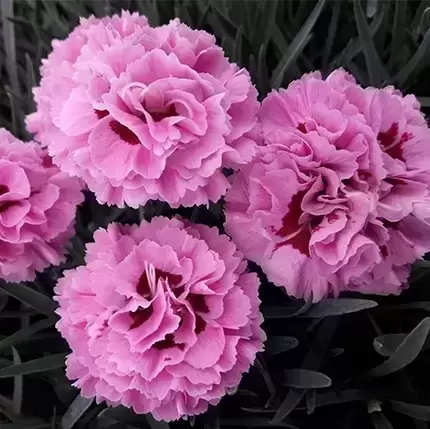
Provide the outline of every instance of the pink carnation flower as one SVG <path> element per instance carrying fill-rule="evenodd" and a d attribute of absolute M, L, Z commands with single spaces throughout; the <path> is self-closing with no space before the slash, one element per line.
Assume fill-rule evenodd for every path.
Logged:
<path fill-rule="evenodd" d="M 165 27 L 149 28 L 145 17 L 123 11 L 121 17 L 83 20 L 65 41 L 53 43 L 54 50 L 43 64 L 41 85 L 34 91 L 38 111 L 28 117 L 28 128 L 46 145 L 55 162 L 64 171 L 82 178 L 96 195 L 98 202 L 136 207 L 151 199 L 162 199 L 173 205 L 207 204 L 209 200 L 216 201 L 224 194 L 229 184 L 222 172 L 222 166 L 233 167 L 250 161 L 255 151 L 252 131 L 255 124 L 259 105 L 248 72 L 229 62 L 215 42 L 215 38 L 204 31 L 195 31 L 175 20 Z"/>
<path fill-rule="evenodd" d="M 265 336 L 260 327 L 263 318 L 259 312 L 258 279 L 255 274 L 245 273 L 246 264 L 233 243 L 214 228 L 186 223 L 178 219 L 159 217 L 138 226 L 122 226 L 112 223 L 106 230 L 100 229 L 94 235 L 95 243 L 87 245 L 86 265 L 66 272 L 57 287 L 60 320 L 57 327 L 72 349 L 67 361 L 67 374 L 85 397 L 96 397 L 97 401 L 106 400 L 108 404 L 132 407 L 138 413 L 153 413 L 155 418 L 169 421 L 204 412 L 210 404 L 217 404 L 223 395 L 234 390 L 262 347 Z"/>
<path fill-rule="evenodd" d="M 379 90 L 373 88 L 363 89 L 344 70 L 336 70 L 324 81 L 318 73 L 309 74 L 290 84 L 286 90 L 274 91 L 263 101 L 260 116 L 264 143 L 255 159 L 233 178 L 233 186 L 226 196 L 226 229 L 246 257 L 260 264 L 270 280 L 294 296 L 318 300 L 328 295 L 336 296 L 345 289 L 378 294 L 399 293 L 406 284 L 411 263 L 430 249 L 430 211 L 429 198 L 430 132 L 413 96 L 404 97 L 390 87 Z"/>
<path fill-rule="evenodd" d="M 83 201 L 79 179 L 71 178 L 53 165 L 46 151 L 34 142 L 24 143 L 15 138 L 6 129 L 0 129 L 0 276 L 8 281 L 26 281 L 35 279 L 35 271 L 41 271 L 52 264 L 57 265 L 64 260 L 64 245 L 73 234 L 73 230 L 76 206 Z"/>

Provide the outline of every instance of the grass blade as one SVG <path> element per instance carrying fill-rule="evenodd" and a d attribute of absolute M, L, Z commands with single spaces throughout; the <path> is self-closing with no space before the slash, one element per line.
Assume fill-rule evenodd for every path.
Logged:
<path fill-rule="evenodd" d="M 51 326 L 56 322 L 56 318 L 49 318 L 37 322 L 29 326 L 25 327 L 0 341 L 0 350 L 5 348 L 31 339 L 32 336 L 36 333 Z"/>
<path fill-rule="evenodd" d="M 319 302 L 315 304 L 306 312 L 300 315 L 300 317 L 311 318 L 315 318 L 340 315 L 351 313 L 360 311 L 372 308 L 377 306 L 377 303 L 374 301 L 363 299 L 343 298 L 338 299 L 326 299 Z"/>
<path fill-rule="evenodd" d="M 23 378 L 20 374 L 14 377 L 13 403 L 13 412 L 17 415 L 21 414 L 23 395 Z M 21 364 L 21 359 L 16 349 L 12 346 L 13 361 L 14 366 Z"/>
<path fill-rule="evenodd" d="M 55 302 L 50 298 L 25 285 L 24 283 L 12 283 L 0 282 L 0 289 L 9 295 L 15 298 L 33 308 L 39 312 L 47 315 L 51 316 L 55 314 L 55 310 L 57 306 Z"/>
<path fill-rule="evenodd" d="M 411 363 L 418 355 L 423 347 L 430 330 L 430 317 L 425 318 L 412 330 L 398 347 L 393 355 L 383 363 L 372 369 L 368 374 L 372 377 L 381 377 L 397 371 Z"/>
<path fill-rule="evenodd" d="M 13 0 L 2 0 L 0 3 L 0 8 L 2 20 L 3 37 L 6 60 L 6 66 L 9 79 L 13 93 L 19 96 L 20 92 L 18 77 L 15 34 L 14 27 L 14 23 L 8 19 L 14 17 L 13 5 L 14 5 Z"/>
<path fill-rule="evenodd" d="M 393 80 L 398 83 L 399 86 L 403 86 L 409 78 L 411 81 L 411 76 L 415 76 L 421 72 L 429 64 L 430 58 L 430 29 L 425 35 L 418 49 L 403 68 Z"/>
<path fill-rule="evenodd" d="M 326 40 L 322 62 L 322 70 L 326 71 L 328 63 L 329 57 L 331 54 L 334 41 L 338 27 L 339 19 L 341 4 L 340 2 L 335 2 L 332 8 L 332 15 L 329 27 L 327 40 Z"/>
<path fill-rule="evenodd" d="M 298 56 L 303 50 L 309 40 L 310 33 L 313 28 L 325 5 L 326 0 L 319 0 L 317 4 L 306 21 L 290 44 L 273 73 L 271 84 L 272 88 L 278 89 L 282 84 L 285 73 L 293 62 L 294 63 Z"/>
<path fill-rule="evenodd" d="M 60 425 L 61 429 L 71 429 L 74 425 L 82 416 L 86 412 L 93 402 L 93 398 L 85 398 L 78 394 L 65 413 L 62 418 Z"/>
<path fill-rule="evenodd" d="M 385 79 L 386 81 L 388 76 L 384 68 L 384 67 L 375 47 L 372 36 L 363 11 L 358 0 L 354 0 L 354 14 L 358 33 L 362 44 L 362 48 L 366 63 L 370 84 L 374 86 L 379 87 Z"/>
<path fill-rule="evenodd" d="M 61 367 L 65 366 L 65 359 L 68 353 L 63 353 L 59 354 L 51 355 L 36 359 L 25 362 L 17 365 L 11 365 L 7 367 L 0 369 L 0 378 L 14 377 L 18 375 L 25 375 L 35 373 L 42 372 Z"/>

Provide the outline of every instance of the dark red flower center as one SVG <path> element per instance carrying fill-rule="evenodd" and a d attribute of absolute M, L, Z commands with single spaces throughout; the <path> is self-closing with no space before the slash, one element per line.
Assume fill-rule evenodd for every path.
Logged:
<path fill-rule="evenodd" d="M 5 202 L 0 202 L 0 213 L 2 213 L 15 204 L 15 202 L 13 201 L 3 201 Z M 8 186 L 3 184 L 0 184 L 0 195 L 3 195 L 9 192 L 10 191 Z"/>
<path fill-rule="evenodd" d="M 120 137 L 120 139 L 131 145 L 136 145 L 140 144 L 140 141 L 138 137 L 128 128 L 119 122 L 114 120 L 109 124 L 112 131 Z"/>
<path fill-rule="evenodd" d="M 0 184 L 0 195 L 4 195 L 5 193 L 9 192 L 9 190 L 8 186 L 4 185 L 5 184 Z"/>
<path fill-rule="evenodd" d="M 109 111 L 105 110 L 95 110 L 96 116 L 97 114 L 98 119 L 102 119 L 107 116 L 109 115 Z"/>
<path fill-rule="evenodd" d="M 305 123 L 299 123 L 297 127 L 297 131 L 298 130 L 303 133 L 307 133 L 307 131 Z"/>
<path fill-rule="evenodd" d="M 305 255 L 309 256 L 309 243 L 311 235 L 310 229 L 308 225 L 300 225 L 300 218 L 303 212 L 301 205 L 303 198 L 307 191 L 298 191 L 292 198 L 288 206 L 288 211 L 282 219 L 282 226 L 279 230 L 275 232 L 276 235 L 284 238 L 287 237 L 285 241 L 277 244 L 276 248 L 289 244 L 290 245 L 301 253 Z"/>
<path fill-rule="evenodd" d="M 187 297 L 187 299 L 194 311 L 197 312 L 204 313 L 208 313 L 209 311 L 204 295 L 198 294 L 189 293 Z"/>
<path fill-rule="evenodd" d="M 154 307 L 150 306 L 147 308 L 141 308 L 143 307 L 138 308 L 135 312 L 130 312 L 129 314 L 132 320 L 132 324 L 130 325 L 130 329 L 134 329 L 140 326 L 144 323 L 150 318 L 153 313 L 153 308 Z"/>
<path fill-rule="evenodd" d="M 387 131 L 378 133 L 377 138 L 383 150 L 393 158 L 396 159 L 403 160 L 403 144 L 409 140 L 414 136 L 410 133 L 404 132 L 399 138 L 399 128 L 398 123 L 393 123 Z"/>
<path fill-rule="evenodd" d="M 155 267 L 155 282 L 157 283 L 159 279 L 167 280 L 170 286 L 178 286 L 182 281 L 182 276 L 180 275 L 169 273 L 159 269 Z M 138 284 L 137 282 L 136 290 L 142 297 L 147 298 L 152 298 L 152 292 L 150 288 L 148 277 L 146 272 L 143 272 L 139 279 Z"/>
<path fill-rule="evenodd" d="M 177 347 L 181 350 L 185 349 L 184 348 L 184 344 L 180 343 L 176 343 L 174 340 L 174 334 L 170 333 L 166 335 L 164 339 L 157 342 L 153 345 L 154 348 L 158 350 L 162 350 Z"/>
<path fill-rule="evenodd" d="M 167 118 L 168 117 L 176 116 L 177 114 L 174 104 L 170 104 L 169 106 L 163 109 L 157 110 L 147 110 L 150 115 L 155 122 L 159 122 L 163 119 Z"/>

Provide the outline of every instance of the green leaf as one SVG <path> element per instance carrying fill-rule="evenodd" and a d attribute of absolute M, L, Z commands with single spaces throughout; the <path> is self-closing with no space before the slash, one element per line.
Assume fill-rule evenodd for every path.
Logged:
<path fill-rule="evenodd" d="M 89 408 L 93 402 L 93 398 L 85 398 L 78 394 L 65 413 L 62 418 L 61 423 L 61 429 L 71 429 L 74 425 L 82 416 Z"/>
<path fill-rule="evenodd" d="M 289 369 L 285 370 L 286 380 L 285 385 L 296 388 L 308 389 L 313 388 L 313 389 L 329 387 L 332 383 L 330 378 L 324 374 L 316 371 L 304 369 Z"/>
<path fill-rule="evenodd" d="M 325 299 L 315 304 L 306 312 L 300 315 L 300 317 L 315 318 L 341 315 L 360 311 L 372 308 L 377 306 L 376 302 L 371 300 L 350 298 L 339 298 L 335 299 Z"/>
<path fill-rule="evenodd" d="M 425 67 L 429 65 L 430 61 L 430 29 L 425 35 L 419 46 L 417 50 L 407 63 L 397 75 L 393 80 L 393 81 L 398 83 L 398 85 L 403 86 L 409 78 L 410 81 L 413 76 L 418 75 Z"/>
<path fill-rule="evenodd" d="M 400 0 L 395 0 L 395 8 L 393 24 L 392 31 L 391 35 L 392 39 L 390 46 L 389 70 L 392 71 L 396 63 L 396 60 L 399 56 L 402 47 L 405 34 L 405 30 L 406 10 L 408 5 L 406 1 Z"/>
<path fill-rule="evenodd" d="M 381 60 L 376 50 L 369 27 L 362 9 L 359 0 L 353 0 L 354 8 L 354 15 L 359 36 L 362 44 L 362 48 L 366 63 L 370 84 L 374 86 L 379 87 L 388 77 Z"/>
<path fill-rule="evenodd" d="M 242 42 L 243 36 L 243 27 L 242 25 L 238 27 L 235 40 L 234 47 L 233 61 L 234 61 L 240 65 L 243 64 L 243 46 Z"/>
<path fill-rule="evenodd" d="M 222 39 L 225 35 L 234 40 L 236 35 L 236 27 L 228 18 L 224 13 L 221 8 L 217 1 L 211 1 L 210 6 L 211 4 L 211 9 L 213 13 L 210 15 L 210 19 L 212 26 L 216 32 L 216 36 Z"/>
<path fill-rule="evenodd" d="M 282 84 L 286 70 L 287 71 L 291 64 L 295 62 L 298 56 L 303 50 L 309 40 L 310 33 L 314 26 L 324 7 L 326 0 L 319 0 L 317 4 L 306 21 L 300 29 L 297 34 L 288 47 L 272 75 L 271 84 L 272 88 L 278 89 Z"/>
<path fill-rule="evenodd" d="M 290 388 L 284 400 L 278 409 L 274 417 L 270 422 L 271 425 L 279 423 L 293 411 L 299 403 L 305 394 L 306 389 L 302 389 Z"/>
<path fill-rule="evenodd" d="M 316 398 L 316 406 L 332 405 L 345 403 L 359 401 L 366 401 L 369 397 L 369 393 L 364 390 L 358 389 L 343 389 L 345 390 L 336 391 L 321 393 L 317 393 Z"/>
<path fill-rule="evenodd" d="M 379 336 L 373 340 L 373 344 L 374 348 L 377 352 L 383 356 L 388 357 L 392 355 L 397 349 L 403 341 L 408 334 L 398 333 L 400 334 L 388 334 Z"/>
<path fill-rule="evenodd" d="M 273 23 L 275 23 L 278 6 L 278 0 L 265 0 L 259 3 L 263 5 L 263 10 L 259 16 L 259 20 L 260 24 L 258 34 L 261 45 L 267 45 L 271 37 L 272 33 Z"/>
<path fill-rule="evenodd" d="M 31 340 L 32 335 L 42 330 L 52 326 L 57 320 L 53 318 L 48 318 L 35 323 L 20 330 L 0 341 L 0 350 L 15 344 L 25 341 Z"/>
<path fill-rule="evenodd" d="M 139 415 L 135 413 L 130 409 L 123 406 L 116 407 L 110 407 L 106 408 L 98 414 L 97 419 L 105 419 L 118 422 L 124 425 L 128 425 L 140 428 L 144 427 L 148 427 L 148 421 L 145 415 Z"/>
<path fill-rule="evenodd" d="M 265 318 L 268 319 L 291 318 L 296 317 L 303 314 L 313 305 L 311 300 L 306 301 L 298 300 L 283 306 L 272 306 L 263 308 L 263 313 Z"/>
<path fill-rule="evenodd" d="M 13 411 L 16 415 L 20 415 L 21 413 L 23 397 L 23 379 L 21 375 L 14 376 L 13 406 Z M 13 361 L 14 366 L 21 364 L 21 360 L 20 356 L 17 351 L 14 347 L 12 347 Z"/>
<path fill-rule="evenodd" d="M 315 339 L 303 361 L 302 368 L 316 370 L 320 366 L 321 362 L 325 356 L 328 349 L 330 345 L 330 342 L 338 326 L 340 320 L 337 316 L 332 318 L 325 318 L 322 322 Z"/>
<path fill-rule="evenodd" d="M 165 422 L 161 422 L 154 419 L 154 418 L 151 414 L 147 414 L 146 417 L 148 423 L 151 428 L 152 429 L 169 429 L 169 424 Z"/>
<path fill-rule="evenodd" d="M 22 283 L 12 283 L 0 282 L 0 289 L 9 295 L 15 298 L 33 308 L 39 312 L 47 315 L 52 316 L 55 312 L 57 305 L 52 299 L 44 295 L 29 287 Z"/>
<path fill-rule="evenodd" d="M 44 423 L 29 423 L 17 422 L 15 423 L 2 423 L 1 429 L 52 429 L 50 424 Z"/>
<path fill-rule="evenodd" d="M 273 336 L 268 338 L 267 343 L 266 341 L 267 353 L 270 355 L 275 355 L 293 349 L 297 347 L 299 343 L 297 339 L 293 337 L 289 336 Z"/>
<path fill-rule="evenodd" d="M 65 359 L 68 353 L 62 353 L 60 354 L 52 355 L 32 360 L 22 363 L 18 365 L 13 365 L 0 369 L 0 378 L 13 377 L 17 375 L 23 375 L 41 372 L 61 367 L 65 365 Z"/>
<path fill-rule="evenodd" d="M 13 0 L 2 0 L 0 3 L 0 15 L 2 19 L 3 47 L 6 59 L 6 66 L 9 79 L 13 93 L 20 95 L 20 88 L 18 78 L 16 51 L 16 44 L 14 27 L 14 23 L 8 19 L 14 17 Z"/>
<path fill-rule="evenodd" d="M 372 421 L 375 428 L 376 429 L 393 429 L 392 425 L 382 412 L 372 412 L 371 415 Z"/>
<path fill-rule="evenodd" d="M 430 405 L 423 405 L 410 403 L 394 400 L 389 400 L 390 403 L 394 411 L 401 413 L 417 420 L 424 421 L 430 421 Z"/>
<path fill-rule="evenodd" d="M 366 13 L 366 17 L 369 18 L 373 18 L 373 16 L 377 13 L 378 5 L 378 0 L 367 0 Z"/>
<path fill-rule="evenodd" d="M 306 398 L 305 396 L 307 408 L 307 414 L 309 415 L 314 413 L 316 406 L 316 392 L 315 388 L 310 390 L 306 392 Z"/>
<path fill-rule="evenodd" d="M 292 429 L 300 429 L 293 425 L 286 422 L 282 422 L 274 423 L 263 417 L 257 417 L 245 418 L 241 417 L 236 419 L 231 418 L 229 419 L 221 419 L 221 426 L 226 428 L 240 426 L 238 427 L 247 428 L 256 427 L 261 428 L 280 427 Z"/>
<path fill-rule="evenodd" d="M 331 20 L 329 25 L 328 34 L 324 49 L 324 53 L 322 63 L 322 69 L 325 70 L 327 69 L 328 61 L 331 54 L 333 45 L 338 27 L 339 19 L 341 4 L 340 2 L 335 2 L 332 7 L 332 13 Z"/>
<path fill-rule="evenodd" d="M 422 320 L 407 336 L 398 347 L 393 355 L 383 363 L 372 369 L 369 373 L 370 376 L 375 377 L 379 377 L 384 376 L 399 370 L 411 363 L 419 354 L 425 342 L 430 330 L 430 318 L 428 317 Z"/>

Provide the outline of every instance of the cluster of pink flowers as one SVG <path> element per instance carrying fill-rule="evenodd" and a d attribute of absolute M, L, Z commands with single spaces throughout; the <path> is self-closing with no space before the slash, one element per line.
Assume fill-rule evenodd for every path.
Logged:
<path fill-rule="evenodd" d="M 152 412 L 155 418 L 169 420 L 205 412 L 210 404 L 217 404 L 223 395 L 236 388 L 244 372 L 248 371 L 265 338 L 260 326 L 262 318 L 259 312 L 258 281 L 255 273 L 245 273 L 246 265 L 242 255 L 230 240 L 215 229 L 202 225 L 193 225 L 182 220 L 157 217 L 150 223 L 143 222 L 140 226 L 121 226 L 113 223 L 106 229 L 96 231 L 93 244 L 88 245 L 85 266 L 65 272 L 57 287 L 60 320 L 57 326 L 74 351 L 67 360 L 67 373 L 85 397 L 95 397 L 99 401 L 106 400 L 108 404 L 132 407 L 138 413 Z"/>
<path fill-rule="evenodd" d="M 58 264 L 64 257 L 64 245 L 72 233 L 76 207 L 82 200 L 81 183 L 85 183 L 101 204 L 138 207 L 155 198 L 175 206 L 214 203 L 225 195 L 225 229 L 232 239 L 206 226 L 160 217 L 136 226 L 111 225 L 94 233 L 94 243 L 87 245 L 86 265 L 65 272 L 57 284 L 58 328 L 73 350 L 67 361 L 67 373 L 84 396 L 133 408 L 138 413 L 153 413 L 156 419 L 172 420 L 201 413 L 237 387 L 266 340 L 259 310 L 258 277 L 246 271 L 246 258 L 259 264 L 271 282 L 284 288 L 289 295 L 315 301 L 347 291 L 382 294 L 399 293 L 406 285 L 412 263 L 430 249 L 430 132 L 415 96 L 403 96 L 393 88 L 361 88 L 345 70 L 336 70 L 324 80 L 319 73 L 308 74 L 281 90 L 270 93 L 260 105 L 248 72 L 229 61 L 208 32 L 193 30 L 175 19 L 166 26 L 150 27 L 145 16 L 123 12 L 120 16 L 84 19 L 65 41 L 53 41 L 53 51 L 42 64 L 40 86 L 34 90 L 37 109 L 26 122 L 38 143 L 22 143 L 0 130 L 0 275 L 7 280 L 29 280 L 50 264 Z M 235 170 L 229 181 L 223 168 Z"/>
<path fill-rule="evenodd" d="M 28 118 L 28 127 L 48 149 L 56 164 L 63 170 L 84 180 L 101 203 L 138 207 L 151 199 L 161 199 L 174 206 L 204 204 L 209 200 L 216 201 L 226 192 L 229 183 L 221 171 L 223 166 L 231 167 L 249 162 L 254 152 L 253 140 L 249 136 L 256 122 L 258 109 L 257 94 L 248 72 L 229 62 L 221 48 L 216 45 L 214 37 L 203 31 L 195 31 L 175 20 L 168 25 L 155 28 L 149 27 L 145 17 L 123 11 L 121 17 L 83 20 L 65 41 L 55 41 L 53 51 L 41 68 L 42 79 L 40 85 L 34 92 L 38 110 Z"/>
<path fill-rule="evenodd" d="M 256 157 L 234 177 L 232 189 L 227 192 L 226 229 L 247 258 L 260 264 L 270 280 L 285 289 L 291 295 L 317 301 L 328 295 L 336 295 L 347 290 L 380 294 L 397 294 L 406 286 L 411 263 L 430 250 L 430 131 L 413 95 L 404 97 L 391 87 L 362 89 L 349 74 L 339 69 L 324 80 L 319 73 L 308 74 L 290 84 L 286 90 L 274 91 L 262 103 L 260 114 L 263 143 Z"/>
<path fill-rule="evenodd" d="M 41 271 L 52 264 L 57 265 L 64 260 L 64 246 L 74 233 L 74 225 L 76 206 L 83 201 L 80 182 L 61 171 L 53 163 L 47 152 L 34 142 L 25 143 L 17 139 L 4 129 L 0 129 L 0 277 L 8 281 L 26 281 L 35 279 L 35 271 Z"/>

